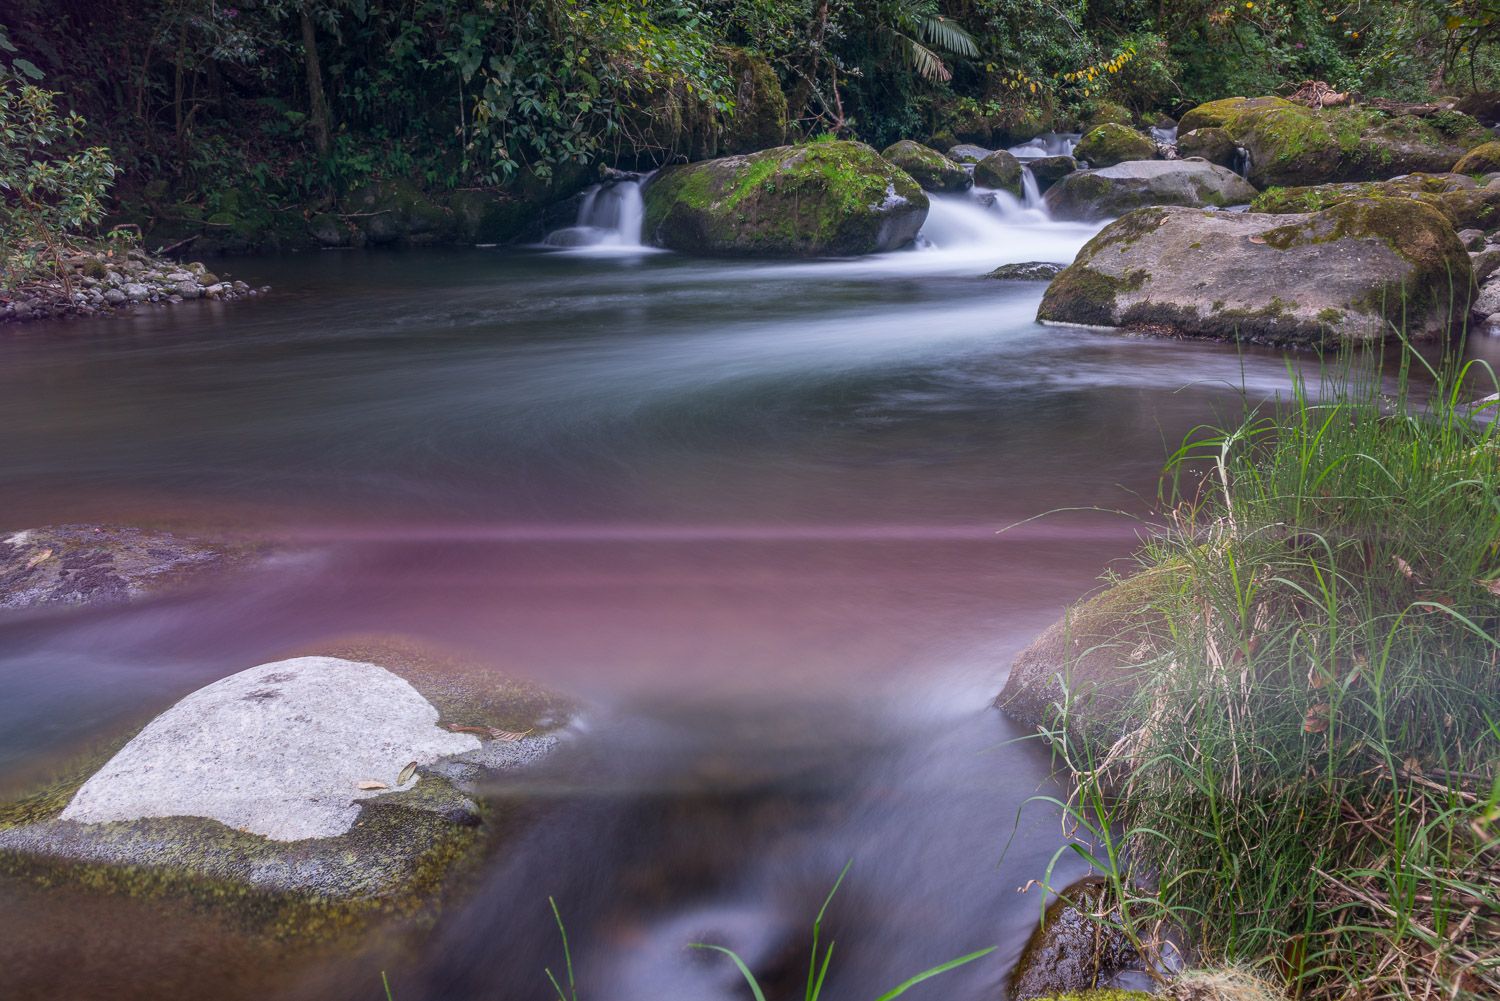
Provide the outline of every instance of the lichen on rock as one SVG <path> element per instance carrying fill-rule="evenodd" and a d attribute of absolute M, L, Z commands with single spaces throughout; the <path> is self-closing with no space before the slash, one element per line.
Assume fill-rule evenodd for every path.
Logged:
<path fill-rule="evenodd" d="M 1472 294 L 1472 265 L 1447 218 L 1429 205 L 1399 199 L 1358 199 L 1319 212 L 1294 215 L 1209 212 L 1178 208 L 1141 208 L 1105 228 L 1083 248 L 1072 266 L 1049 285 L 1038 313 L 1039 320 L 1145 330 L 1178 335 L 1310 347 L 1349 342 L 1380 342 L 1401 332 L 1413 341 L 1446 337 L 1462 323 Z"/>

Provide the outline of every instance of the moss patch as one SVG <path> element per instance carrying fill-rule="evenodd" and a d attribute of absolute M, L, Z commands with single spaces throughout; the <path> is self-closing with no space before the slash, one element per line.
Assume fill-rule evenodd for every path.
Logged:
<path fill-rule="evenodd" d="M 1089 131 L 1078 144 L 1073 154 L 1077 159 L 1085 161 L 1094 167 L 1106 167 L 1132 160 L 1155 159 L 1157 152 L 1155 144 L 1145 136 L 1126 126 L 1108 122 Z"/>

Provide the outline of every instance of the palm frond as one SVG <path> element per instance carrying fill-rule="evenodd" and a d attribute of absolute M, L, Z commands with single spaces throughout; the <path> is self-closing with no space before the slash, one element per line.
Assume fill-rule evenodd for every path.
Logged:
<path fill-rule="evenodd" d="M 917 30 L 923 40 L 950 53 L 967 57 L 973 57 L 979 54 L 977 43 L 971 34 L 957 22 L 940 15 L 924 15 L 915 18 Z"/>
<path fill-rule="evenodd" d="M 916 71 L 922 78 L 931 82 L 946 82 L 951 79 L 952 73 L 937 53 L 909 36 L 893 31 L 892 33 L 900 45 L 906 63 Z"/>

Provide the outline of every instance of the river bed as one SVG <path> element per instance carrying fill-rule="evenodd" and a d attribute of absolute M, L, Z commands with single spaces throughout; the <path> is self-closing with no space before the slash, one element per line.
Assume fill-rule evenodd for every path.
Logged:
<path fill-rule="evenodd" d="M 1093 229 L 1053 224 L 1034 211 L 983 212 L 957 199 L 934 210 L 922 249 L 869 259 L 788 264 L 692 260 L 633 247 L 330 252 L 215 264 L 273 294 L 236 304 L 197 303 L 66 325 L 39 323 L 0 338 L 0 529 L 67 522 L 126 522 L 274 537 L 289 554 L 246 576 L 124 608 L 37 612 L 0 619 L 0 791 L 10 793 L 216 678 L 342 636 L 398 633 L 579 697 L 585 721 L 547 765 L 492 790 L 530 820 L 464 879 L 435 925 L 395 922 L 349 947 L 267 943 L 204 911 L 0 880 L 0 963 L 6 998 L 381 999 L 385 971 L 398 999 L 549 999 L 543 967 L 563 961 L 547 898 L 566 916 L 582 997 L 607 1001 L 747 997 L 729 961 L 685 948 L 693 940 L 728 943 L 765 968 L 801 977 L 808 926 L 841 866 L 854 862 L 827 921 L 839 941 L 826 996 L 870 998 L 920 969 L 987 945 L 997 952 L 907 996 L 996 999 L 1043 902 L 1038 881 L 1063 840 L 1057 810 L 1033 797 L 1061 795 L 1048 752 L 989 707 L 1013 654 L 1132 547 L 1151 521 L 1161 462 L 1187 432 L 1287 386 L 1283 357 L 1254 349 L 1133 339 L 1033 322 L 1043 285 L 978 278 L 1004 262 L 1069 259 Z M 1059 886 L 1084 872 L 1068 854 L 1052 877 Z"/>

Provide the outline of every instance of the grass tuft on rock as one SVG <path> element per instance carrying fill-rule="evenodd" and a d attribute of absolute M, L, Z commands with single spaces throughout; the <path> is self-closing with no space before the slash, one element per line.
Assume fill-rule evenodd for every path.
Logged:
<path fill-rule="evenodd" d="M 1392 393 L 1349 363 L 1333 367 L 1316 394 L 1300 383 L 1291 400 L 1252 410 L 1237 427 L 1200 430 L 1172 458 L 1163 490 L 1171 525 L 1137 554 L 1142 573 L 1170 566 L 1172 587 L 1154 589 L 1150 601 L 1168 627 L 1155 632 L 1135 689 L 1110 737 L 1090 739 L 1064 721 L 1051 733 L 1078 785 L 1068 805 L 1078 839 L 1070 846 L 1107 874 L 1128 934 L 1161 956 L 1185 937 L 1202 963 L 1248 964 L 1303 998 L 1500 998 L 1500 600 L 1500 443 L 1494 402 L 1465 406 L 1480 381 L 1492 392 L 1495 374 L 1475 365 L 1443 372 L 1421 401 L 1408 388 L 1407 358 Z"/>

